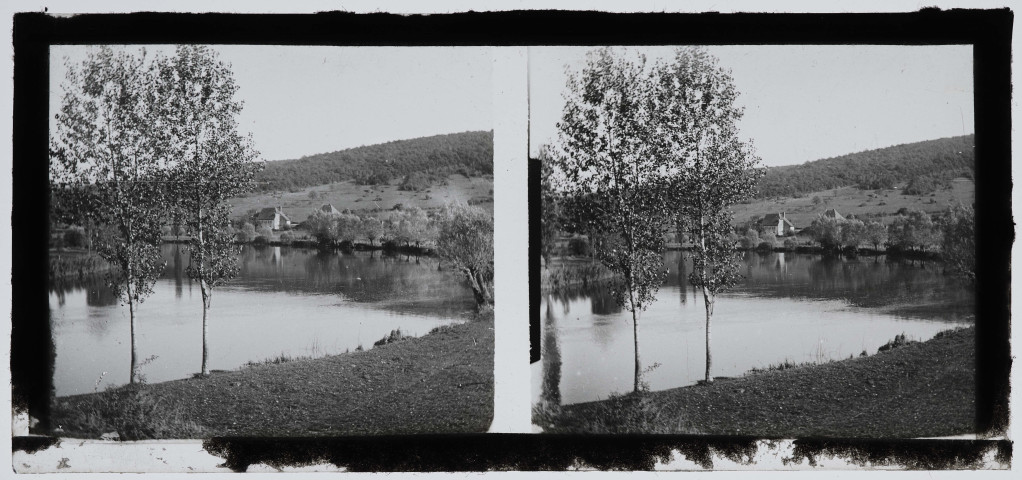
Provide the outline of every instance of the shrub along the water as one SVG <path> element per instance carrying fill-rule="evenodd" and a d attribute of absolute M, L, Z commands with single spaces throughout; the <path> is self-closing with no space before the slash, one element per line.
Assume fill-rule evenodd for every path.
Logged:
<path fill-rule="evenodd" d="M 404 340 L 412 337 L 408 335 L 403 334 L 399 328 L 391 331 L 390 333 L 374 343 L 374 347 L 388 344 Z"/>

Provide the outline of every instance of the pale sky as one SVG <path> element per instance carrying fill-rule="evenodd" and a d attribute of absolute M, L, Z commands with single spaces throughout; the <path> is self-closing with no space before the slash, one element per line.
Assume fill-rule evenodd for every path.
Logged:
<path fill-rule="evenodd" d="M 731 70 L 739 94 L 738 103 L 746 108 L 740 127 L 740 137 L 753 140 L 757 152 L 767 166 L 788 165 L 898 144 L 974 133 L 972 46 L 794 46 L 711 46 L 706 49 L 719 58 L 721 66 Z M 582 67 L 588 47 L 529 47 L 530 155 L 536 157 L 540 145 L 556 140 L 556 124 L 560 118 L 566 79 L 565 66 L 577 72 Z M 640 49 L 650 60 L 671 54 L 672 47 L 630 47 L 631 52 Z"/>
<path fill-rule="evenodd" d="M 440 134 L 493 129 L 492 52 L 488 47 L 343 47 L 321 46 L 249 46 L 219 45 L 213 47 L 232 68 L 239 87 L 238 97 L 246 103 L 239 121 L 242 132 L 252 132 L 256 148 L 265 160 L 279 160 L 396 140 Z M 60 85 L 65 75 L 64 56 L 79 61 L 84 58 L 86 46 L 52 46 L 51 51 L 51 128 L 61 92 Z M 150 54 L 157 49 L 172 54 L 172 47 L 146 46 Z M 139 47 L 123 47 L 137 52 Z"/>

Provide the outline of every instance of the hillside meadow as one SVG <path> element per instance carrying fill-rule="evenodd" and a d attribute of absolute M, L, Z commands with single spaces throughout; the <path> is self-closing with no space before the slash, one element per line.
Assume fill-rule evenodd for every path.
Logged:
<path fill-rule="evenodd" d="M 734 221 L 738 223 L 746 222 L 753 216 L 762 217 L 769 213 L 784 212 L 787 218 L 798 228 L 804 228 L 825 211 L 833 208 L 846 217 L 851 214 L 861 217 L 878 217 L 885 223 L 889 223 L 901 208 L 920 210 L 933 214 L 946 210 L 948 206 L 956 202 L 966 205 L 972 205 L 975 199 L 975 186 L 972 180 L 962 177 L 952 180 L 950 189 L 941 189 L 927 195 L 906 195 L 902 193 L 903 184 L 894 189 L 862 190 L 854 186 L 850 186 L 814 192 L 796 198 L 780 197 L 758 199 L 749 203 L 733 205 Z M 819 203 L 813 203 L 816 197 L 820 198 Z"/>
<path fill-rule="evenodd" d="M 493 175 L 467 177 L 461 174 L 446 175 L 447 186 L 435 184 L 423 190 L 413 191 L 399 189 L 400 179 L 377 185 L 359 185 L 352 181 L 345 181 L 309 187 L 293 192 L 280 192 L 258 193 L 230 200 L 233 209 L 232 218 L 248 218 L 256 211 L 267 207 L 280 206 L 293 223 L 302 222 L 313 212 L 325 204 L 331 204 L 338 210 L 348 209 L 357 213 L 391 211 L 398 203 L 405 207 L 416 206 L 426 210 L 439 208 L 451 202 L 461 202 L 483 208 L 493 214 Z"/>

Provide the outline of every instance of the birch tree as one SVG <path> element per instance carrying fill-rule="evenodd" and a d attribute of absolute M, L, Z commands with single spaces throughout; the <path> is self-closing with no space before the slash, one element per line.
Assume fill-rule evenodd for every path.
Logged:
<path fill-rule="evenodd" d="M 757 168 L 759 162 L 750 143 L 739 140 L 737 125 L 744 111 L 736 103 L 738 93 L 729 72 L 719 66 L 716 58 L 701 48 L 679 48 L 671 60 L 659 62 L 655 69 L 656 90 L 653 111 L 657 118 L 649 124 L 657 130 L 649 135 L 658 155 L 671 161 L 673 177 L 673 207 L 683 216 L 682 224 L 695 248 L 693 254 L 693 270 L 689 275 L 689 282 L 701 289 L 705 306 L 706 382 L 712 382 L 711 323 L 717 295 L 736 284 L 741 277 L 739 273 L 740 254 L 736 244 L 728 235 L 733 217 L 732 205 L 752 195 L 762 170 Z"/>
<path fill-rule="evenodd" d="M 129 382 L 135 384 L 138 372 L 136 307 L 149 295 L 164 266 L 160 251 L 162 221 L 166 212 L 165 198 L 166 162 L 161 154 L 167 126 L 155 111 L 159 104 L 158 93 L 153 87 L 154 70 L 145 60 L 145 50 L 137 56 L 105 46 L 89 51 L 81 64 L 68 63 L 63 95 L 50 141 L 50 168 L 51 182 L 64 203 L 84 225 L 93 222 L 108 234 L 96 237 L 96 250 L 101 257 L 115 267 L 106 274 L 111 289 L 128 305 L 131 350 Z"/>
<path fill-rule="evenodd" d="M 643 390 L 639 329 L 640 313 L 654 300 L 662 279 L 663 232 L 670 216 L 662 194 L 664 164 L 655 156 L 650 139 L 656 132 L 651 121 L 651 87 L 644 57 L 631 58 L 610 48 L 590 52 L 580 74 L 569 74 L 562 119 L 558 124 L 558 140 L 549 151 L 556 174 L 550 175 L 557 180 L 556 188 L 571 200 L 571 226 L 581 231 L 600 232 L 603 240 L 594 244 L 596 255 L 603 264 L 622 278 L 612 289 L 618 303 L 631 314 L 633 322 L 634 372 L 633 391 Z"/>
<path fill-rule="evenodd" d="M 174 161 L 172 174 L 174 198 L 190 234 L 190 263 L 186 273 L 199 283 L 202 302 L 202 341 L 201 374 L 208 375 L 208 333 L 209 315 L 214 289 L 236 276 L 238 271 L 237 259 L 238 251 L 230 225 L 231 206 L 226 200 L 249 191 L 259 164 L 255 163 L 256 154 L 250 138 L 239 133 L 236 117 L 240 114 L 244 103 L 234 98 L 238 90 L 230 67 L 205 46 L 178 46 L 174 56 L 157 59 L 157 87 L 164 99 L 162 114 L 170 128 L 169 150 Z"/>

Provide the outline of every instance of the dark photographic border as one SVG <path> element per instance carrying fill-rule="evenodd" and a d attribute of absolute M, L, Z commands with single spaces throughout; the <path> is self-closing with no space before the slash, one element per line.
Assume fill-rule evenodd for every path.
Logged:
<path fill-rule="evenodd" d="M 976 165 L 978 242 L 977 327 L 977 430 L 997 435 L 1008 426 L 1010 250 L 1014 235 L 1011 221 L 1010 66 L 1012 14 L 1011 10 L 927 10 L 911 13 L 871 14 L 620 14 L 589 12 L 543 11 L 414 15 L 327 13 L 309 14 L 103 14 L 56 17 L 38 13 L 16 14 L 13 22 L 14 78 L 12 252 L 12 330 L 11 343 L 12 400 L 16 407 L 28 407 L 39 420 L 39 430 L 48 432 L 54 349 L 47 318 L 46 273 L 48 221 L 48 46 L 55 44 L 99 44 L 196 43 L 290 45 L 463 46 L 723 44 L 973 44 L 974 50 L 975 125 L 977 157 L 985 160 Z M 474 434 L 323 438 L 215 438 L 204 441 L 207 452 L 226 458 L 225 466 L 243 472 L 250 464 L 303 465 L 327 462 L 356 471 L 562 470 L 581 465 L 597 469 L 648 470 L 676 450 L 705 468 L 712 468 L 712 454 L 741 459 L 756 451 L 758 438 L 627 435 L 623 436 L 571 436 L 516 434 Z M 980 461 L 983 453 L 995 449 L 1000 460 L 1012 457 L 1010 441 L 796 439 L 796 459 L 835 453 L 854 463 L 886 461 L 908 468 L 961 468 Z M 538 301 L 538 169 L 529 161 L 529 185 L 514 186 L 529 191 L 530 225 L 530 303 Z M 59 440 L 51 437 L 14 437 L 14 450 L 45 448 Z M 538 359 L 538 323 L 531 317 L 532 361 Z"/>

